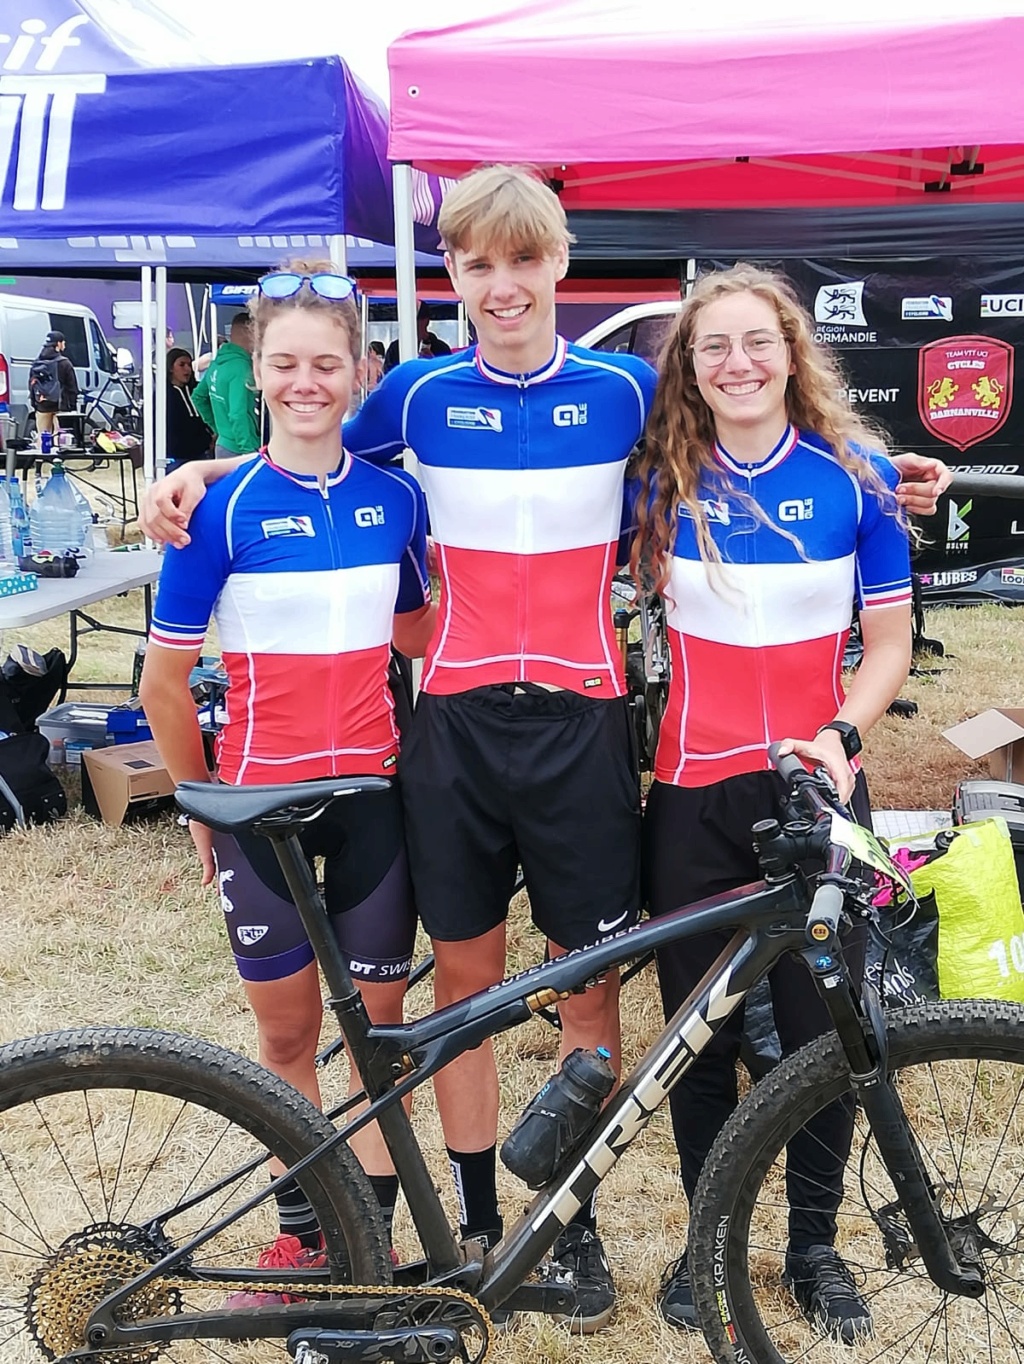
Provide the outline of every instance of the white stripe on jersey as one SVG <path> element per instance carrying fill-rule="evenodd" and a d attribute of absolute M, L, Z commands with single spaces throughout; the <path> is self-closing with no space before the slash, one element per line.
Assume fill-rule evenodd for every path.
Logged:
<path fill-rule="evenodd" d="M 668 625 L 682 634 L 728 645 L 756 648 L 802 642 L 840 633 L 849 628 L 853 604 L 855 554 L 832 560 L 786 564 L 713 565 L 707 570 L 702 562 L 673 557 L 668 595 Z"/>
<path fill-rule="evenodd" d="M 230 653 L 332 655 L 373 648 L 390 642 L 399 580 L 398 564 L 381 564 L 334 570 L 284 573 L 232 573 L 223 588 L 216 610 L 220 647 Z"/>
<path fill-rule="evenodd" d="M 427 495 L 433 536 L 446 547 L 524 555 L 563 551 L 617 542 L 620 532 L 625 459 L 606 463 L 555 469 L 515 469 L 445 468 L 421 462 L 418 473 Z"/>

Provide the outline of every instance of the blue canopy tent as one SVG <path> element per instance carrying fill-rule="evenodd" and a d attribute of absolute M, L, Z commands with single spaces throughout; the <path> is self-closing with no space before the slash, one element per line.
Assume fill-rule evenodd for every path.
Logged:
<path fill-rule="evenodd" d="M 162 335 L 167 261 L 178 239 L 245 242 L 283 240 L 320 233 L 330 241 L 332 258 L 345 266 L 345 232 L 374 241 L 392 242 L 394 222 L 385 107 L 336 56 L 252 66 L 215 66 L 171 20 L 137 0 L 129 7 L 91 0 L 7 0 L 0 43 L 0 262 L 62 268 L 70 252 L 109 253 L 112 261 L 141 263 L 145 306 L 156 268 L 155 328 Z M 162 347 L 157 347 L 157 384 L 147 372 L 147 394 L 156 399 L 154 450 L 148 451 L 147 474 L 151 475 L 164 438 Z M 421 225 L 418 245 L 436 250 L 436 231 Z M 209 263 L 226 264 L 223 251 L 210 246 Z"/>

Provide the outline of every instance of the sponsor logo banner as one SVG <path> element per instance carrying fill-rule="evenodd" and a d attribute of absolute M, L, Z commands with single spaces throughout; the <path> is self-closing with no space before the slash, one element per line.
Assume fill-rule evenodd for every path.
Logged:
<path fill-rule="evenodd" d="M 1000 294 L 981 294 L 980 316 L 984 318 L 1005 317 L 1009 316 L 1014 317 L 1024 315 L 1024 294 L 998 293 Z"/>
<path fill-rule="evenodd" d="M 931 320 L 952 321 L 953 315 L 952 297 L 944 297 L 933 294 L 925 297 L 904 297 L 901 302 L 901 316 L 903 320 Z"/>
<path fill-rule="evenodd" d="M 923 426 L 935 437 L 961 451 L 992 436 L 1005 422 L 1013 402 L 1013 349 L 1007 343 L 984 336 L 959 336 L 936 341 L 922 347 L 919 354 L 918 409 Z"/>
<path fill-rule="evenodd" d="M 837 284 L 824 285 L 819 288 L 815 297 L 814 316 L 816 322 L 846 327 L 867 327 L 863 309 L 864 280 Z"/>

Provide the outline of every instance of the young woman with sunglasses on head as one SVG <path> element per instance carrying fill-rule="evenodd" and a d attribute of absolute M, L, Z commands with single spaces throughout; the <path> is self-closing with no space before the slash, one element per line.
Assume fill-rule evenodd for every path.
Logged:
<path fill-rule="evenodd" d="M 362 378 L 363 359 L 354 284 L 325 263 L 297 261 L 264 279 L 251 303 L 255 371 L 273 422 L 268 448 L 240 461 L 204 501 L 194 520 L 191 544 L 166 554 L 140 692 L 162 756 L 175 782 L 209 778 L 189 680 L 212 614 L 230 681 L 226 721 L 217 738 L 218 780 L 237 784 L 298 781 L 338 775 L 395 775 L 399 741 L 387 679 L 390 644 L 411 656 L 423 655 L 435 620 L 425 563 L 426 518 L 422 492 L 409 474 L 364 464 L 342 449 L 341 421 Z M 191 822 L 206 885 L 217 879 L 233 953 L 258 1025 L 260 1061 L 320 1105 L 314 1061 L 323 1011 L 316 963 L 272 850 L 263 838 L 229 838 Z M 302 835 L 306 853 L 325 858 L 326 903 L 342 947 L 352 960 L 372 1020 L 400 1021 L 416 921 L 405 856 L 399 793 L 393 790 L 338 802 Z M 297 1184 L 279 1195 L 281 1235 L 259 1263 L 270 1268 L 322 1264 L 319 1227 Z M 398 1182 L 375 1124 L 352 1140 L 386 1213 L 394 1208 Z M 230 1305 L 249 1306 L 276 1300 L 265 1294 L 241 1294 Z"/>
<path fill-rule="evenodd" d="M 892 493 L 899 475 L 882 453 L 879 437 L 849 409 L 836 363 L 813 340 L 813 324 L 785 279 L 742 264 L 698 281 L 663 352 L 657 395 L 648 425 L 635 558 L 648 553 L 668 606 L 672 661 L 670 690 L 645 817 L 644 852 L 646 895 L 652 916 L 760 879 L 750 835 L 754 821 L 782 816 L 779 781 L 767 762 L 767 745 L 780 739 L 810 764 L 824 764 L 861 822 L 870 821 L 867 791 L 855 761 L 861 739 L 898 693 L 909 671 L 911 633 L 908 534 Z M 850 1343 L 871 1330 L 871 1314 L 833 1243 L 854 1119 L 851 1108 L 836 1103 L 808 1124 L 788 1148 L 789 1237 L 784 1278 L 805 1314 L 836 1339 Z M 670 1094 L 684 1187 L 691 1201 L 703 1162 L 737 1101 L 735 1073 L 743 1017 L 733 1016 Z M 794 1050 L 829 1028 L 827 1014 L 803 964 L 787 957 L 771 974 L 775 1020 L 784 1051 Z M 725 945 L 727 932 L 659 952 L 659 972 L 666 1018 L 673 1014 Z M 663 1278 L 660 1307 L 670 1325 L 697 1327 L 685 1253 Z M 840 669 L 854 598 L 860 609 L 864 659 L 844 698 Z M 863 972 L 863 939 L 848 943 L 850 970 Z"/>

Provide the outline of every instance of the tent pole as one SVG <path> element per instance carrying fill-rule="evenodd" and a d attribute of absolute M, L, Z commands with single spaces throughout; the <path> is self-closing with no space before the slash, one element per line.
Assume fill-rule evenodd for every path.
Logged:
<path fill-rule="evenodd" d="M 410 163 L 401 162 L 393 165 L 393 178 L 395 229 L 395 260 L 399 331 L 399 353 L 402 361 L 415 357 L 418 351 L 416 321 L 416 286 L 414 246 L 412 187 L 412 168 Z"/>
<path fill-rule="evenodd" d="M 340 273 L 348 274 L 347 259 L 347 237 L 343 234 L 336 234 L 329 237 L 329 253 L 331 262 Z"/>
<path fill-rule="evenodd" d="M 154 410 L 154 425 L 150 428 L 151 437 L 144 447 L 144 455 L 149 458 L 153 477 L 163 475 L 166 469 L 167 455 L 166 446 L 167 388 L 167 270 L 166 266 L 157 266 L 155 273 L 156 310 L 155 323 L 154 372 L 155 395 Z M 148 449 L 152 451 L 151 459 L 148 454 Z"/>
<path fill-rule="evenodd" d="M 697 259 L 688 257 L 686 265 L 685 284 L 683 292 L 683 298 L 688 297 L 692 291 L 696 281 L 697 275 Z"/>
<path fill-rule="evenodd" d="M 154 413 L 153 359 L 154 351 L 153 320 L 153 266 L 144 265 L 141 272 L 142 302 L 142 351 L 141 360 L 143 384 L 143 440 L 144 480 L 147 486 L 153 481 L 154 471 L 153 451 Z"/>
<path fill-rule="evenodd" d="M 392 170 L 395 231 L 395 271 L 399 332 L 399 354 L 402 361 L 413 358 L 417 353 L 415 252 L 412 189 L 412 167 L 409 162 L 394 163 Z M 414 452 L 408 449 L 404 452 L 403 467 L 414 476 L 419 472 Z M 422 672 L 422 659 L 414 659 L 413 664 L 413 691 L 418 696 Z"/>

